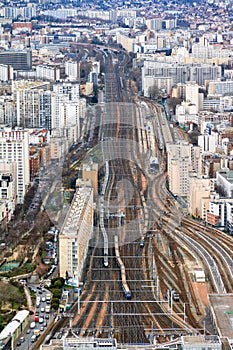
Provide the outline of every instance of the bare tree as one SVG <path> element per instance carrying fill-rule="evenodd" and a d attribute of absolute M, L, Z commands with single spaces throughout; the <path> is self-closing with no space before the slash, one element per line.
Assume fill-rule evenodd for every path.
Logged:
<path fill-rule="evenodd" d="M 148 88 L 148 93 L 150 98 L 155 99 L 161 98 L 162 94 L 161 90 L 158 88 L 156 84 L 153 85 Z"/>
<path fill-rule="evenodd" d="M 172 110 L 173 115 L 175 112 L 175 110 L 176 106 L 182 102 L 182 99 L 180 98 L 173 97 L 168 99 L 167 100 L 167 104 L 170 110 Z"/>

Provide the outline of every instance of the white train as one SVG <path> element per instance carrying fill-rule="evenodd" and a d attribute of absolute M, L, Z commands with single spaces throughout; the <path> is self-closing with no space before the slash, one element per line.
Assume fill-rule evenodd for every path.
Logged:
<path fill-rule="evenodd" d="M 104 199 L 102 196 L 101 200 L 100 201 L 101 205 L 100 212 L 100 226 L 103 237 L 104 245 L 104 267 L 108 267 L 108 237 L 104 224 L 104 209 L 103 205 Z M 104 182 L 102 190 L 102 195 L 103 197 L 104 196 L 109 178 L 109 164 L 107 160 L 106 162 L 106 169 Z"/>
<path fill-rule="evenodd" d="M 119 265 L 121 272 L 121 278 L 123 291 L 126 298 L 127 299 L 131 299 L 132 295 L 126 280 L 126 273 L 124 264 L 120 256 L 119 252 L 119 248 L 118 235 L 115 235 L 114 237 L 115 253 L 118 265 Z"/>

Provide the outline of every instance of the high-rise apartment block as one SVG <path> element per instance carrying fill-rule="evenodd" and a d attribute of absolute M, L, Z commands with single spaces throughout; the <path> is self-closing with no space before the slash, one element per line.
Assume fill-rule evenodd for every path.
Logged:
<path fill-rule="evenodd" d="M 32 54 L 31 50 L 17 51 L 19 50 L 9 50 L 5 51 L 1 51 L 0 54 L 0 64 L 12 66 L 14 70 L 30 70 L 32 67 Z"/>
<path fill-rule="evenodd" d="M 195 147 L 187 142 L 186 141 L 175 144 L 169 144 L 167 148 L 168 160 L 168 171 L 169 187 L 171 191 L 174 195 L 187 196 L 189 192 L 189 172 L 194 171 L 198 174 L 201 169 L 201 153 L 199 147 Z"/>
<path fill-rule="evenodd" d="M 16 163 L 16 178 L 14 179 L 16 182 L 16 189 L 17 203 L 19 204 L 23 203 L 24 197 L 28 186 L 30 181 L 29 170 L 29 140 L 28 131 L 23 130 L 19 129 L 13 129 L 9 127 L 3 127 L 0 131 L 0 160 L 6 161 L 10 163 Z"/>
<path fill-rule="evenodd" d="M 214 182 L 210 180 L 206 175 L 206 177 L 202 176 L 196 176 L 196 174 L 191 174 L 193 175 L 189 177 L 189 183 L 188 204 L 188 209 L 191 216 L 204 218 L 202 216 L 202 202 L 203 198 L 209 198 L 212 191 L 213 193 L 214 189 Z"/>
<path fill-rule="evenodd" d="M 144 91 L 146 83 L 146 80 L 152 77 L 168 77 L 172 78 L 174 84 L 181 83 L 185 83 L 189 81 L 196 82 L 199 86 L 203 86 L 207 80 L 214 80 L 221 77 L 221 67 L 209 64 L 187 64 L 171 63 L 167 63 L 149 60 L 145 60 L 142 69 L 142 90 Z"/>
<path fill-rule="evenodd" d="M 70 79 L 77 80 L 79 77 L 80 73 L 79 72 L 79 68 L 80 70 L 79 65 L 81 63 L 79 63 L 75 61 L 66 61 L 65 64 L 65 73 L 68 77 Z"/>
<path fill-rule="evenodd" d="M 81 278 L 82 271 L 88 248 L 88 244 L 93 232 L 93 189 L 90 180 L 78 180 L 77 185 L 76 192 L 67 215 L 59 237 L 59 253 L 60 261 L 59 265 L 60 271 L 60 276 L 65 278 L 68 276 L 78 283 Z"/>
<path fill-rule="evenodd" d="M 37 79 L 47 80 L 52 81 L 56 81 L 60 79 L 60 68 L 56 66 L 40 65 L 39 64 L 36 68 L 36 75 Z"/>
<path fill-rule="evenodd" d="M 151 30 L 161 30 L 162 28 L 162 18 L 160 17 L 155 17 L 153 18 L 147 19 L 146 22 L 147 28 Z"/>
<path fill-rule="evenodd" d="M 40 106 L 39 104 L 40 100 L 40 96 L 43 92 L 45 90 L 49 89 L 49 83 L 38 81 L 33 82 L 27 81 L 22 81 L 18 82 L 13 82 L 13 97 L 16 104 L 17 112 L 17 126 L 29 128 L 36 128 L 40 127 Z"/>

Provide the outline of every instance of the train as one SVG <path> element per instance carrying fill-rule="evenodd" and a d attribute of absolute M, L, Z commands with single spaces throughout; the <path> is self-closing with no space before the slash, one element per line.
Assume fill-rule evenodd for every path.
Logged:
<path fill-rule="evenodd" d="M 120 77 L 120 84 L 122 91 L 124 89 L 124 85 L 122 77 Z"/>
<path fill-rule="evenodd" d="M 104 243 L 104 267 L 108 267 L 108 237 L 104 224 L 104 217 L 103 219 L 104 213 L 103 205 L 101 202 L 100 217 L 100 226 L 103 237 Z"/>
<path fill-rule="evenodd" d="M 129 287 L 127 283 L 126 277 L 126 273 L 124 264 L 120 256 L 119 249 L 118 235 L 115 235 L 114 238 L 115 253 L 118 265 L 120 267 L 121 275 L 122 286 L 125 298 L 129 300 L 132 298 L 132 295 Z"/>
<path fill-rule="evenodd" d="M 102 194 L 103 197 L 100 200 L 101 205 L 100 212 L 100 226 L 103 237 L 104 243 L 104 261 L 103 263 L 104 267 L 108 267 L 108 237 L 104 224 L 104 209 L 103 204 L 104 200 L 104 196 L 109 178 L 109 164 L 107 160 L 106 163 L 106 169 L 104 182 L 101 194 Z"/>
<path fill-rule="evenodd" d="M 142 191 L 140 191 L 140 198 L 141 200 L 144 213 L 144 227 L 142 235 L 142 241 L 144 241 L 144 237 L 146 234 L 148 230 L 149 222 L 149 213 L 146 202 L 144 195 Z"/>
<path fill-rule="evenodd" d="M 164 148 L 164 143 L 163 136 L 161 132 L 161 130 L 158 126 L 156 129 L 157 137 L 158 145 L 160 150 L 163 150 Z"/>

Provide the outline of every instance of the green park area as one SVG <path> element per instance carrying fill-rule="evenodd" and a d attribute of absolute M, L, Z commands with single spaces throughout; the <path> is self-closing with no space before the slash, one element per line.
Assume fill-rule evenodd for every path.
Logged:
<path fill-rule="evenodd" d="M 16 282 L 1 280 L 0 281 L 0 332 L 15 315 L 17 311 L 25 307 L 26 307 L 26 301 L 24 293 L 23 288 L 21 285 Z"/>

